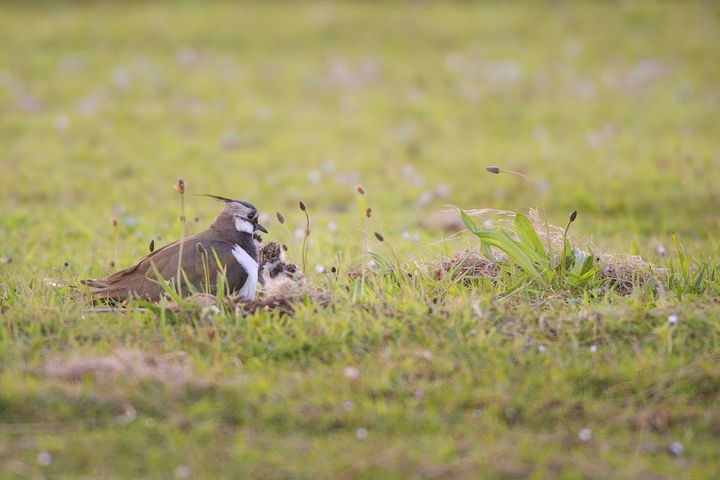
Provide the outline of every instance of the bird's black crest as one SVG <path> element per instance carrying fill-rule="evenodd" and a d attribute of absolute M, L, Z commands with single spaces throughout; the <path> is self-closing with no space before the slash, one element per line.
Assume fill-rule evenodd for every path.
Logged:
<path fill-rule="evenodd" d="M 229 202 L 238 203 L 243 205 L 249 208 L 256 208 L 251 204 L 247 202 L 239 200 L 231 199 L 229 198 L 216 195 L 208 194 L 195 194 L 198 196 L 202 196 L 211 198 L 225 202 Z"/>

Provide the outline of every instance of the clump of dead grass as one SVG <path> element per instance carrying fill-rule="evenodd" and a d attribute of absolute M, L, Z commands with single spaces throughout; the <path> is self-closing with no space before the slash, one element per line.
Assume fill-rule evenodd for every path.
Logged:
<path fill-rule="evenodd" d="M 304 279 L 297 280 L 290 278 L 284 278 L 266 285 L 262 295 L 259 299 L 248 301 L 238 301 L 235 305 L 235 311 L 242 314 L 249 314 L 259 310 L 270 311 L 276 311 L 282 314 L 294 314 L 295 306 L 306 301 L 321 308 L 327 308 L 331 302 L 331 296 L 326 292 L 310 284 Z"/>
<path fill-rule="evenodd" d="M 327 308 L 331 302 L 331 296 L 326 292 L 308 283 L 303 279 L 284 278 L 266 285 L 257 299 L 251 300 L 242 299 L 236 295 L 221 297 L 205 293 L 198 293 L 182 299 L 182 303 L 172 302 L 165 307 L 166 311 L 178 316 L 204 319 L 222 311 L 229 311 L 241 316 L 249 315 L 257 311 L 275 311 L 282 315 L 293 315 L 298 304 L 308 302 L 322 308 Z"/>
<path fill-rule="evenodd" d="M 457 253 L 452 257 L 443 259 L 435 263 L 434 277 L 437 281 L 449 276 L 454 280 L 461 280 L 466 283 L 471 282 L 480 278 L 495 278 L 499 270 L 498 264 L 487 259 L 480 255 L 477 251 L 471 250 L 467 250 Z"/>

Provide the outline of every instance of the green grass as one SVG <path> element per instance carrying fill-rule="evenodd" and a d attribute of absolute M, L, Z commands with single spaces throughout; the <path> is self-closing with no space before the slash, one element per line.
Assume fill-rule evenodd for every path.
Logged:
<path fill-rule="evenodd" d="M 0 364 L 0 478 L 138 478 L 469 478 L 713 478 L 719 470 L 720 413 L 719 198 L 720 11 L 714 2 L 271 3 L 161 2 L 3 3 L 0 16 Z M 249 200 L 269 216 L 270 239 L 288 243 L 293 261 L 303 263 L 302 241 L 293 232 L 306 224 L 297 201 L 306 203 L 312 221 L 307 256 L 310 282 L 334 294 L 331 308 L 301 305 L 294 317 L 202 313 L 182 319 L 135 310 L 112 314 L 91 313 L 80 279 L 110 273 L 117 238 L 117 266 L 126 266 L 143 254 L 152 238 L 158 247 L 180 236 L 179 207 L 173 184 L 180 175 L 187 183 L 188 234 L 206 227 L 218 205 L 193 193 L 211 193 Z M 519 210 L 543 205 L 552 224 L 564 225 L 571 210 L 579 210 L 569 236 L 602 251 L 638 254 L 657 266 L 657 284 L 638 283 L 631 295 L 622 295 L 597 276 L 576 284 L 542 252 L 530 235 L 522 247 L 546 280 L 538 281 L 512 263 L 503 266 L 497 281 L 458 282 L 434 277 L 431 264 L 481 242 L 469 233 L 441 242 L 449 234 L 422 225 L 441 206 Z M 358 281 L 315 272 L 316 264 L 346 271 L 363 260 L 365 219 L 353 186 L 363 183 L 373 214 L 367 225 L 375 266 L 362 290 Z M 150 356 L 143 373 L 72 375 L 72 362 L 139 367 L 134 351 Z M 525 173 L 535 184 L 484 171 L 489 164 Z M 274 220 L 276 210 L 288 219 L 284 227 Z"/>

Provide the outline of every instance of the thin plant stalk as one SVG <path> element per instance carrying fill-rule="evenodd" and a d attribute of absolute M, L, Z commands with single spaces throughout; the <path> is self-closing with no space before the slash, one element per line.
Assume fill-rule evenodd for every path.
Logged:
<path fill-rule="evenodd" d="M 561 274 L 564 274 L 565 271 L 566 255 L 567 233 L 571 225 L 577 217 L 577 211 L 573 211 L 570 215 L 565 229 L 564 230 L 563 235 L 562 252 L 560 268 Z"/>
<path fill-rule="evenodd" d="M 501 169 L 498 167 L 488 167 L 487 170 L 491 173 L 497 174 L 502 173 L 510 174 L 522 178 L 530 184 L 537 198 L 540 205 L 540 211 L 546 235 L 546 240 L 550 262 L 553 269 L 555 268 L 555 259 L 553 250 L 551 240 L 544 202 L 542 196 L 533 182 L 529 177 L 520 172 L 509 170 Z"/>
<path fill-rule="evenodd" d="M 385 237 L 380 234 L 376 232 L 375 236 L 380 242 L 384 243 L 390 252 L 395 262 L 397 268 L 398 276 L 398 280 L 402 277 L 401 273 L 402 269 L 400 260 L 394 249 L 390 243 L 386 242 Z"/>
<path fill-rule="evenodd" d="M 196 247 L 201 259 L 202 263 L 203 270 L 204 290 L 206 294 L 210 294 L 209 272 L 208 257 L 208 253 L 206 249 L 199 242 Z"/>
<path fill-rule="evenodd" d="M 277 212 L 276 217 L 278 221 L 283 227 L 285 231 L 286 237 L 286 242 L 282 243 L 284 247 L 287 247 L 287 245 L 293 245 L 293 250 L 296 250 L 296 245 L 294 241 L 294 238 L 283 215 Z M 292 261 L 289 250 L 285 248 L 283 248 L 287 255 L 289 260 Z"/>
<path fill-rule="evenodd" d="M 305 215 L 306 220 L 306 224 L 303 237 L 302 252 L 302 270 L 304 275 L 308 274 L 306 270 L 307 264 L 308 242 L 308 238 L 310 234 L 310 222 L 309 215 L 306 207 L 302 200 L 299 204 L 301 209 Z"/>
<path fill-rule="evenodd" d="M 181 213 L 180 217 L 181 227 L 181 237 L 180 239 L 176 280 L 177 282 L 177 289 L 178 295 L 182 295 L 181 280 L 182 282 L 182 267 L 184 244 L 186 233 L 186 222 L 184 198 L 185 188 L 185 184 L 183 179 L 179 178 L 175 186 L 176 191 L 180 194 L 180 207 Z"/>
<path fill-rule="evenodd" d="M 364 290 L 366 278 L 367 263 L 367 259 L 369 250 L 369 240 L 368 236 L 369 218 L 365 215 L 363 230 L 363 250 L 362 257 L 361 280 L 361 287 L 360 289 L 361 295 L 364 295 Z"/>
<path fill-rule="evenodd" d="M 361 259 L 361 272 L 360 295 L 364 297 L 364 293 L 367 271 L 367 259 L 369 252 L 369 236 L 368 232 L 369 226 L 369 220 L 373 210 L 367 206 L 366 193 L 364 186 L 358 185 L 354 188 L 359 197 L 359 205 L 364 218 L 363 223 L 363 245 Z"/>
<path fill-rule="evenodd" d="M 118 251 L 118 222 L 116 218 L 112 218 L 113 232 L 113 255 L 112 259 L 111 264 L 113 268 L 117 265 Z"/>

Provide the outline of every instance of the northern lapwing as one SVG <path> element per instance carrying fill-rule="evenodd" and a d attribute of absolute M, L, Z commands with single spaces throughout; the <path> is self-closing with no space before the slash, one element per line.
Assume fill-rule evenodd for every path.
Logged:
<path fill-rule="evenodd" d="M 287 279 L 297 282 L 302 281 L 303 275 L 300 269 L 295 265 L 286 261 L 284 256 L 282 247 L 277 242 L 270 242 L 259 249 L 259 282 L 266 287 L 272 282 Z"/>
<path fill-rule="evenodd" d="M 221 211 L 207 230 L 185 238 L 183 242 L 181 267 L 182 267 L 181 293 L 186 296 L 193 290 L 203 292 L 206 288 L 212 293 L 216 293 L 217 278 L 222 270 L 226 270 L 227 286 L 231 293 L 236 293 L 242 300 L 254 300 L 258 279 L 257 232 L 268 233 L 258 220 L 258 211 L 251 203 L 212 195 L 205 195 L 225 202 Z M 139 298 L 154 301 L 162 297 L 166 291 L 159 280 L 159 276 L 175 287 L 181 249 L 179 240 L 153 251 L 132 266 L 102 279 L 82 280 L 83 284 L 95 288 L 91 294 L 99 298 L 121 301 L 131 298 Z"/>

